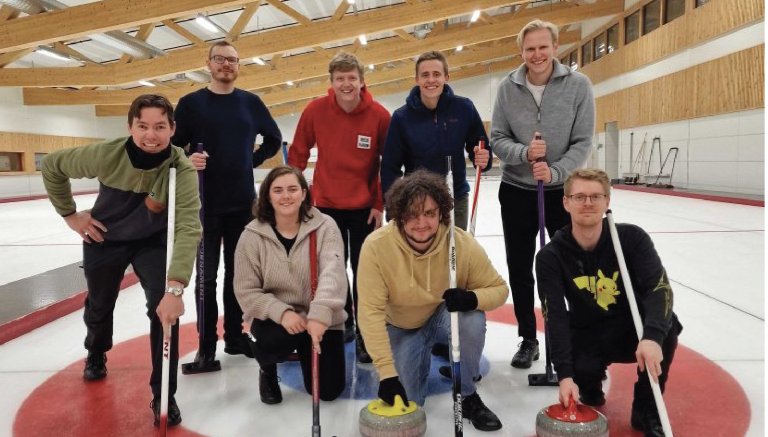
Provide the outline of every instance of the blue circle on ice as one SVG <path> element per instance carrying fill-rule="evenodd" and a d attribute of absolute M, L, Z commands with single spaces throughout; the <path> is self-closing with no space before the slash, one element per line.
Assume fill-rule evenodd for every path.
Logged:
<path fill-rule="evenodd" d="M 350 399 L 360 399 L 369 400 L 377 397 L 379 379 L 372 364 L 358 364 L 356 359 L 354 342 L 345 343 L 346 379 L 346 388 L 339 398 Z M 432 355 L 429 375 L 427 381 L 427 396 L 450 392 L 452 381 L 437 372 L 440 366 L 450 365 L 450 361 Z M 281 384 L 297 391 L 305 392 L 300 362 L 286 362 L 278 365 L 278 370 Z M 480 372 L 483 376 L 488 373 L 490 366 L 488 361 L 482 356 L 480 363 Z"/>

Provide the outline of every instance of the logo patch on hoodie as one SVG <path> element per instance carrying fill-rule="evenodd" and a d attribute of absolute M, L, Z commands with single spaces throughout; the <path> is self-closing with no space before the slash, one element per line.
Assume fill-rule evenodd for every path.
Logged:
<path fill-rule="evenodd" d="M 358 135 L 357 140 L 357 148 L 362 149 L 370 149 L 371 147 L 371 142 L 372 138 L 369 136 L 362 135 Z"/>

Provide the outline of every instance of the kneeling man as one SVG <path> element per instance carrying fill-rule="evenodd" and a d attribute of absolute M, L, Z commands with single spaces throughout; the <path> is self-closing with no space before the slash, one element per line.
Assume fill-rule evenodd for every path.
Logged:
<path fill-rule="evenodd" d="M 363 337 L 380 379 L 378 396 L 386 402 L 393 405 L 395 395 L 400 395 L 406 403 L 409 397 L 420 405 L 424 405 L 431 357 L 431 347 L 436 343 L 448 343 L 450 335 L 450 312 L 461 312 L 459 319 L 463 417 L 470 420 L 477 429 L 485 431 L 499 430 L 502 426 L 497 416 L 485 406 L 476 390 L 474 376 L 479 374 L 479 363 L 484 345 L 486 328 L 485 312 L 504 305 L 509 289 L 482 248 L 471 235 L 455 227 L 455 239 L 457 258 L 457 288 L 449 288 L 449 229 L 453 199 L 443 178 L 425 170 L 418 170 L 394 183 L 385 197 L 391 221 L 368 237 L 363 245 L 358 268 L 359 320 Z"/>

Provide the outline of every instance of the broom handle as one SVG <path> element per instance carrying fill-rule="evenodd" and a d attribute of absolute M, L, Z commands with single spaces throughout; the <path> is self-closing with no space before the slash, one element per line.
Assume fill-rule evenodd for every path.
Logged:
<path fill-rule="evenodd" d="M 643 328 L 633 288 L 624 257 L 615 223 L 613 217 L 611 209 L 606 211 L 606 215 L 613 244 L 630 307 L 631 313 L 639 342 L 642 340 L 643 332 Z M 648 369 L 647 363 L 645 363 L 646 372 L 649 379 L 655 402 L 665 436 L 669 437 L 673 436 L 670 422 L 659 384 L 654 379 Z"/>
<path fill-rule="evenodd" d="M 463 437 L 463 420 L 462 405 L 461 382 L 460 344 L 459 333 L 459 312 L 450 312 L 452 376 L 452 387 L 454 403 L 454 432 L 455 437 Z M 449 237 L 449 288 L 456 288 L 457 284 L 456 273 L 456 250 L 454 230 L 455 219 L 453 208 L 450 214 Z M 446 182 L 452 198 L 453 196 L 453 177 L 451 161 L 451 156 L 446 157 L 447 169 Z"/>
<path fill-rule="evenodd" d="M 313 414 L 312 437 L 321 437 L 320 415 L 319 372 L 319 355 L 313 344 L 312 347 L 311 363 L 312 385 L 312 410 Z M 309 247 L 310 253 L 311 294 L 311 300 L 315 300 L 314 299 L 318 285 L 318 271 L 317 248 L 317 235 L 314 230 L 309 234 L 310 243 Z"/>
<path fill-rule="evenodd" d="M 198 307 L 198 323 L 199 347 L 202 347 L 204 337 L 205 325 L 204 270 L 204 243 L 205 239 L 204 236 L 200 240 L 198 247 L 197 260 L 197 273 Z M 199 193 L 201 206 L 199 215 L 202 231 L 204 234 L 204 209 L 205 205 L 204 196 L 204 170 L 198 170 Z M 204 148 L 203 143 L 197 143 L 196 153 L 204 153 Z"/>
<path fill-rule="evenodd" d="M 537 196 L 538 218 L 540 251 L 546 244 L 545 235 L 546 231 L 545 210 L 544 184 L 542 180 L 537 180 Z M 545 319 L 544 323 L 545 343 L 545 373 L 547 381 L 552 381 L 554 378 L 554 373 L 550 353 L 548 327 Z M 545 162 L 546 158 L 542 157 L 537 159 L 537 162 Z M 539 134 L 535 135 L 535 140 L 541 140 L 542 136 Z"/>
<path fill-rule="evenodd" d="M 473 195 L 471 210 L 469 229 L 470 234 L 474 236 L 475 234 L 477 218 L 477 210 L 479 195 L 480 181 L 481 173 L 482 169 L 478 166 L 476 168 L 476 176 Z M 482 139 L 478 141 L 478 146 L 480 150 L 484 150 L 484 142 Z"/>

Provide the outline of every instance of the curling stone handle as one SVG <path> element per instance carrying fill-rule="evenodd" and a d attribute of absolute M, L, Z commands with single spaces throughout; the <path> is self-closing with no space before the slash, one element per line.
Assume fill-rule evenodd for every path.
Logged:
<path fill-rule="evenodd" d="M 569 404 L 565 411 L 566 415 L 570 420 L 575 421 L 576 419 L 577 412 L 578 410 L 576 402 L 572 394 L 569 398 Z"/>

